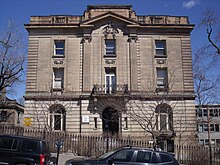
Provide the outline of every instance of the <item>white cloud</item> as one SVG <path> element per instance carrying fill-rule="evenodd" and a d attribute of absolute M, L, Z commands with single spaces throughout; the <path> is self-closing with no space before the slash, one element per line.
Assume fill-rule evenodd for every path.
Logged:
<path fill-rule="evenodd" d="M 197 0 L 187 0 L 189 1 L 184 1 L 183 3 L 183 7 L 187 9 L 189 9 L 193 7 L 198 4 L 199 4 L 199 1 Z"/>

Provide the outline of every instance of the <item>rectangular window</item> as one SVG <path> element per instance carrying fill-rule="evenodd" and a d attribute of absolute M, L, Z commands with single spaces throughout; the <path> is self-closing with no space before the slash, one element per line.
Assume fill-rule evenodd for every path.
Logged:
<path fill-rule="evenodd" d="M 219 132 L 219 124 L 215 124 L 215 131 L 218 132 Z"/>
<path fill-rule="evenodd" d="M 198 126 L 198 132 L 203 132 L 203 126 L 204 125 L 200 124 Z"/>
<path fill-rule="evenodd" d="M 210 131 L 215 131 L 215 125 L 214 124 L 210 124 Z"/>
<path fill-rule="evenodd" d="M 168 81 L 167 68 L 157 68 L 157 87 L 162 88 L 167 88 L 168 86 Z"/>
<path fill-rule="evenodd" d="M 207 109 L 203 109 L 203 117 L 207 117 L 208 113 Z"/>
<path fill-rule="evenodd" d="M 159 129 L 158 122 L 159 124 L 158 119 L 158 115 L 154 116 L 156 117 L 156 121 L 155 122 L 156 126 L 156 130 L 158 130 Z"/>
<path fill-rule="evenodd" d="M 198 117 L 202 117 L 202 110 L 201 109 L 197 109 L 197 115 Z"/>
<path fill-rule="evenodd" d="M 207 139 L 205 139 L 205 145 L 208 145 L 209 144 L 209 140 Z"/>
<path fill-rule="evenodd" d="M 166 57 L 167 53 L 166 52 L 166 41 L 164 40 L 156 40 L 155 42 L 155 46 L 156 56 Z"/>
<path fill-rule="evenodd" d="M 97 129 L 97 117 L 94 117 L 94 129 Z"/>
<path fill-rule="evenodd" d="M 160 130 L 167 130 L 167 115 L 165 114 L 160 114 Z"/>
<path fill-rule="evenodd" d="M 48 123 L 50 124 L 50 128 L 55 131 L 65 131 L 66 125 L 66 120 L 65 113 L 60 111 L 62 111 L 62 108 L 58 106 L 55 108 L 58 109 L 50 112 L 50 117 Z"/>
<path fill-rule="evenodd" d="M 199 144 L 204 145 L 204 141 L 205 140 L 201 139 L 199 140 Z"/>
<path fill-rule="evenodd" d="M 0 121 L 6 121 L 7 119 L 7 111 L 2 110 L 1 112 Z"/>
<path fill-rule="evenodd" d="M 65 41 L 63 40 L 55 40 L 54 43 L 54 56 L 64 56 L 65 54 Z"/>
<path fill-rule="evenodd" d="M 126 116 L 125 119 L 124 117 L 125 127 L 123 128 L 128 129 L 128 118 Z"/>
<path fill-rule="evenodd" d="M 106 39 L 105 42 L 105 55 L 108 56 L 116 56 L 116 47 L 115 40 L 113 39 Z"/>
<path fill-rule="evenodd" d="M 212 117 L 214 116 L 214 109 L 210 109 L 209 112 L 211 113 L 209 114 L 211 118 Z"/>
<path fill-rule="evenodd" d="M 17 121 L 18 124 L 20 124 L 20 112 L 18 112 Z"/>
<path fill-rule="evenodd" d="M 110 68 L 112 69 L 106 68 L 105 73 L 106 71 L 105 80 L 105 93 L 112 94 L 110 93 L 115 93 L 116 91 L 116 73 L 115 68 Z"/>
<path fill-rule="evenodd" d="M 217 117 L 219 116 L 219 110 L 218 109 L 214 109 L 214 116 Z"/>
<path fill-rule="evenodd" d="M 215 144 L 215 142 L 216 144 L 215 139 L 211 139 L 211 144 Z"/>
<path fill-rule="evenodd" d="M 203 127 L 203 131 L 206 132 L 208 131 L 208 124 L 204 124 Z"/>
<path fill-rule="evenodd" d="M 53 126 L 54 124 L 54 130 L 61 130 L 61 124 L 62 126 L 61 121 L 62 117 L 61 114 L 55 114 L 54 117 L 54 121 Z"/>
<path fill-rule="evenodd" d="M 63 89 L 64 85 L 64 69 L 62 68 L 54 68 L 53 79 L 53 88 L 56 89 Z"/>

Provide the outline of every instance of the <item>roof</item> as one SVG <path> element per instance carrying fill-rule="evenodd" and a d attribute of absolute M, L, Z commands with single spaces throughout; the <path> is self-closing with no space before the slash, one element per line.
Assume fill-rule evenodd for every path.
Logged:
<path fill-rule="evenodd" d="M 24 106 L 20 104 L 15 100 L 10 99 L 6 97 L 5 99 L 0 101 L 0 109 L 12 109 L 22 112 L 24 112 Z"/>
<path fill-rule="evenodd" d="M 207 104 L 203 105 L 195 105 L 196 108 L 209 108 L 207 107 L 214 108 L 220 108 L 220 104 Z"/>
<path fill-rule="evenodd" d="M 98 21 L 102 19 L 109 18 L 114 18 L 118 20 L 120 20 L 129 24 L 135 25 L 139 25 L 139 23 L 138 22 L 128 18 L 120 15 L 116 13 L 110 11 L 105 13 L 104 13 L 94 17 L 90 19 L 86 20 L 82 22 L 81 21 L 81 25 L 86 24 L 90 24 Z"/>
<path fill-rule="evenodd" d="M 132 7 L 132 5 L 88 5 L 87 8 L 87 10 L 94 9 L 131 9 Z"/>

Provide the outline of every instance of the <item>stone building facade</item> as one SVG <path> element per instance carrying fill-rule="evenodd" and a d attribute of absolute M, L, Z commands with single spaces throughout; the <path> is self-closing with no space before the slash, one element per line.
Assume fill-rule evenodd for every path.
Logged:
<path fill-rule="evenodd" d="M 31 16 L 29 24 L 25 25 L 29 35 L 29 43 L 26 91 L 25 102 L 25 120 L 29 121 L 28 126 L 43 129 L 48 129 L 56 131 L 65 131 L 80 134 L 102 135 L 108 133 L 121 137 L 145 138 L 149 140 L 156 139 L 176 141 L 180 139 L 195 139 L 196 123 L 192 70 L 192 63 L 190 39 L 190 33 L 195 25 L 190 24 L 187 16 L 159 16 L 137 15 L 131 6 L 89 5 L 82 16 L 61 15 L 57 16 Z"/>

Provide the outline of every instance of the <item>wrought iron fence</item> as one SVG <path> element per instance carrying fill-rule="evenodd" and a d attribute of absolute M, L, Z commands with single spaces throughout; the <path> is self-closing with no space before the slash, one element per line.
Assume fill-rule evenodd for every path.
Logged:
<path fill-rule="evenodd" d="M 0 126 L 0 134 L 20 135 L 25 136 L 38 138 L 43 139 L 48 142 L 51 152 L 56 152 L 56 148 L 55 145 L 56 141 L 64 141 L 64 144 L 60 151 L 64 153 L 73 153 L 77 155 L 89 157 L 97 157 L 107 152 L 121 147 L 128 146 L 135 146 L 139 147 L 152 148 L 152 144 L 151 144 L 144 140 L 138 140 L 117 138 L 111 137 L 112 138 L 106 137 L 98 136 L 76 135 L 71 133 L 59 132 L 54 132 L 43 130 L 28 129 L 26 128 L 18 127 Z M 194 165 L 220 165 L 220 148 L 211 147 L 211 151 L 209 147 L 197 145 L 198 146 L 181 146 L 175 145 L 174 150 L 176 158 L 181 164 Z M 210 158 L 210 151 L 211 153 L 211 161 Z"/>
<path fill-rule="evenodd" d="M 126 84 L 120 84 L 104 85 L 94 84 L 93 90 L 93 94 L 97 95 L 110 94 L 128 94 L 129 90 L 128 92 L 128 85 Z"/>

